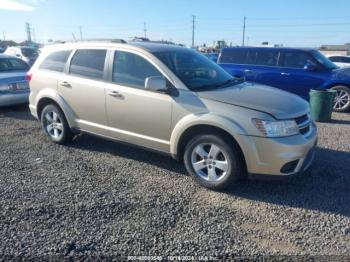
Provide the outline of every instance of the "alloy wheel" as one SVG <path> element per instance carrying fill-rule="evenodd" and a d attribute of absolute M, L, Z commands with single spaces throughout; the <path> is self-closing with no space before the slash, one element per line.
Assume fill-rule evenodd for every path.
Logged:
<path fill-rule="evenodd" d="M 192 166 L 196 174 L 207 181 L 211 182 L 215 182 L 219 181 L 223 179 L 227 173 L 229 169 L 229 163 L 228 158 L 225 152 L 217 145 L 210 143 L 203 143 L 196 146 L 193 150 L 191 156 L 191 160 Z"/>
<path fill-rule="evenodd" d="M 344 90 L 337 90 L 336 95 L 334 102 L 334 109 L 338 110 L 342 110 L 348 107 L 350 103 L 350 94 Z"/>
<path fill-rule="evenodd" d="M 63 136 L 64 130 L 63 124 L 62 121 L 57 113 L 53 111 L 50 111 L 45 114 L 45 128 L 49 135 L 53 138 L 57 140 L 58 140 Z"/>

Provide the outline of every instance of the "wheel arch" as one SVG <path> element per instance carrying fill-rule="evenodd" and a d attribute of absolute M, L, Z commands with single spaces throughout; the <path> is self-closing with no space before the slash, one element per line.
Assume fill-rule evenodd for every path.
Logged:
<path fill-rule="evenodd" d="M 71 110 L 69 106 L 64 100 L 55 90 L 49 89 L 43 89 L 41 93 L 38 95 L 35 103 L 36 105 L 36 113 L 39 121 L 41 117 L 41 113 L 45 106 L 49 104 L 53 104 L 60 108 L 62 111 L 65 117 L 70 128 L 74 128 L 76 126 L 74 120 L 75 119 L 73 111 Z"/>

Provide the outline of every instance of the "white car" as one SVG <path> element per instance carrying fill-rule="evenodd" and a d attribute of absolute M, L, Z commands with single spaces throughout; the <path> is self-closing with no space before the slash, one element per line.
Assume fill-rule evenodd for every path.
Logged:
<path fill-rule="evenodd" d="M 7 47 L 7 48 L 4 53 L 5 54 L 10 56 L 14 56 L 21 59 L 27 63 L 27 64 L 31 65 L 34 63 L 38 56 L 38 49 L 33 47 L 15 46 L 13 47 Z"/>
<path fill-rule="evenodd" d="M 350 56 L 330 56 L 327 58 L 333 62 L 333 63 L 342 68 L 346 67 L 350 67 Z"/>

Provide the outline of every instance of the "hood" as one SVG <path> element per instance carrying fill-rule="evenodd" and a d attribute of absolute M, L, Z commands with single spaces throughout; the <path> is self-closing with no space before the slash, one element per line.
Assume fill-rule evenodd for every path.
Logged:
<path fill-rule="evenodd" d="M 26 81 L 26 72 L 24 71 L 17 71 L 13 72 L 0 72 L 0 84 L 9 83 L 13 83 Z"/>
<path fill-rule="evenodd" d="M 333 79 L 339 80 L 343 80 L 349 82 L 350 76 L 350 67 L 344 67 L 346 68 L 341 68 L 333 69 L 332 72 Z"/>
<path fill-rule="evenodd" d="M 267 113 L 273 116 L 277 119 L 288 119 L 295 118 L 308 113 L 309 109 L 309 106 L 307 102 L 301 98 L 295 95 L 276 88 L 252 83 L 246 82 L 241 84 L 232 86 L 225 88 L 220 88 L 212 90 L 197 92 L 197 95 L 202 98 L 239 106 Z"/>

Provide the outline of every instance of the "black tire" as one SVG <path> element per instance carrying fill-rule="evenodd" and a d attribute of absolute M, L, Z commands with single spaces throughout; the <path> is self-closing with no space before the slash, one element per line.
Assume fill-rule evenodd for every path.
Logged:
<path fill-rule="evenodd" d="M 42 127 L 44 130 L 49 139 L 53 142 L 59 144 L 65 144 L 69 142 L 73 139 L 74 135 L 71 131 L 64 114 L 61 109 L 57 106 L 53 104 L 48 104 L 50 105 L 45 106 L 41 113 L 41 121 Z M 52 121 L 49 120 L 49 116 L 51 116 Z M 56 132 L 54 129 L 57 129 L 57 133 Z M 58 134 L 57 137 L 55 134 Z M 49 127 L 47 126 L 52 125 Z"/>
<path fill-rule="evenodd" d="M 337 91 L 337 95 L 335 99 L 334 104 L 333 111 L 338 112 L 345 112 L 349 110 L 350 108 L 350 90 L 348 87 L 344 86 L 336 86 L 332 88 L 332 89 Z M 346 96 L 345 100 L 339 101 L 338 98 L 340 94 L 342 94 Z M 340 102 L 342 104 L 336 104 Z"/>
<path fill-rule="evenodd" d="M 204 187 L 215 190 L 222 190 L 232 185 L 243 176 L 244 165 L 240 151 L 237 145 L 227 142 L 223 139 L 215 135 L 207 134 L 203 134 L 195 137 L 189 141 L 185 148 L 184 159 L 185 166 L 188 172 L 194 179 L 197 182 Z M 203 148 L 208 153 L 207 160 L 210 161 L 209 159 L 212 145 L 214 145 L 220 149 L 223 153 L 219 153 L 218 158 L 226 159 L 227 165 L 227 171 L 222 173 L 221 177 L 219 176 L 219 181 L 210 181 L 209 173 L 213 168 L 216 173 L 220 173 L 222 170 L 218 168 L 218 163 L 220 159 L 215 163 L 215 159 L 210 162 L 204 161 L 203 163 L 207 166 L 198 172 L 195 171 L 193 163 L 194 156 L 199 158 L 196 163 L 202 162 L 200 155 L 194 152 L 199 148 Z M 211 146 L 207 150 L 205 146 Z M 206 172 L 207 170 L 207 177 L 205 178 Z"/>

